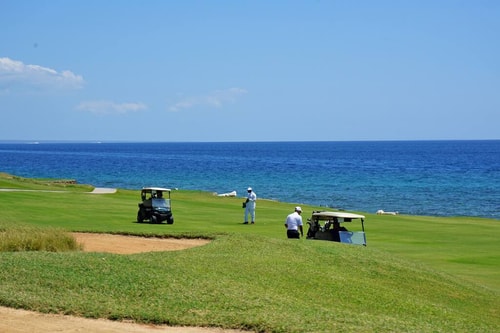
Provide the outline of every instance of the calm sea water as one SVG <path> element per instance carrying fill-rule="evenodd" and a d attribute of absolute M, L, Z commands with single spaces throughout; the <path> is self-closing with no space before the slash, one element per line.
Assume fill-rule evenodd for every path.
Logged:
<path fill-rule="evenodd" d="M 294 203 L 303 203 L 357 211 L 374 212 L 380 209 L 399 212 L 403 214 L 445 216 L 474 216 L 500 219 L 500 140 L 485 141 L 395 141 L 373 142 L 288 142 L 224 143 L 0 143 L 0 171 L 25 177 L 46 178 L 68 178 L 96 186 L 135 189 L 150 185 L 224 193 L 235 190 L 242 197 L 248 186 L 253 187 L 258 197 Z"/>

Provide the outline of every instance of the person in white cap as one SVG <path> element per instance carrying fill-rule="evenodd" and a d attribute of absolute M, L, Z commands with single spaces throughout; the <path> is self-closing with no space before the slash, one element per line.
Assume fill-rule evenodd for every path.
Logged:
<path fill-rule="evenodd" d="M 303 224 L 301 215 L 302 211 L 301 207 L 297 206 L 294 211 L 294 212 L 288 215 L 284 224 L 287 229 L 287 237 L 289 238 L 293 238 L 300 239 L 300 236 L 304 237 L 303 236 Z M 300 235 L 299 233 L 300 230 Z"/>
<path fill-rule="evenodd" d="M 244 224 L 248 224 L 248 217 L 250 214 L 251 220 L 251 224 L 255 224 L 255 210 L 257 197 L 255 193 L 250 186 L 247 190 L 248 195 L 247 196 L 245 209 Z"/>

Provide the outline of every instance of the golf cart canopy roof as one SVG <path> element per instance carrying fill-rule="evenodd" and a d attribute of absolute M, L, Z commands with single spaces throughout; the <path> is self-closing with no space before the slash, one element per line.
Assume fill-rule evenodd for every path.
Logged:
<path fill-rule="evenodd" d="M 315 212 L 311 215 L 314 217 L 324 219 L 335 218 L 333 217 L 344 219 L 364 219 L 365 217 L 364 215 L 360 215 L 346 212 L 337 212 L 326 211 L 322 212 Z"/>
<path fill-rule="evenodd" d="M 160 191 L 165 192 L 169 192 L 172 190 L 170 189 L 158 187 L 143 187 L 142 190 L 143 192 Z"/>

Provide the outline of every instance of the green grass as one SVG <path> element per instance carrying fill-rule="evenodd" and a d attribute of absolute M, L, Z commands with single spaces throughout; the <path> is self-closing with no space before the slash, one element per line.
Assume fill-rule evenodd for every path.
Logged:
<path fill-rule="evenodd" d="M 128 255 L 75 252 L 0 252 L 0 305 L 88 317 L 176 325 L 192 325 L 240 328 L 263 332 L 329 332 L 336 331 L 383 332 L 497 332 L 500 324 L 498 235 L 500 228 L 499 221 L 473 218 L 443 218 L 408 216 L 380 216 L 366 214 L 367 247 L 312 240 L 289 240 L 285 238 L 284 219 L 296 204 L 258 200 L 256 225 L 243 225 L 242 198 L 218 197 L 199 191 L 174 191 L 172 195 L 175 223 L 158 225 L 135 223 L 139 191 L 120 190 L 115 194 L 97 195 L 86 193 L 89 187 L 75 185 L 69 192 L 0 192 L 0 231 L 36 229 L 103 232 L 154 236 L 213 238 L 208 245 L 176 252 L 156 252 Z M 317 207 L 302 205 L 305 219 Z M 22 182 L 23 189 L 29 189 L 29 179 Z M 60 188 L 58 183 L 46 188 Z"/>
<path fill-rule="evenodd" d="M 67 190 L 76 191 L 88 191 L 93 188 L 88 185 L 81 185 L 77 184 L 75 180 L 67 179 L 35 179 L 25 178 L 4 173 L 0 172 L 0 188 L 5 189 L 14 189 L 37 190 L 65 191 Z"/>

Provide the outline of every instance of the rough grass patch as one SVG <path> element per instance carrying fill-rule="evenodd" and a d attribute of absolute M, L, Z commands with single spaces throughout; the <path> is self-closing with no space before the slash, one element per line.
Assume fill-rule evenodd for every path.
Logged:
<path fill-rule="evenodd" d="M 23 227 L 7 228 L 0 228 L 0 251 L 5 252 L 36 251 L 61 252 L 82 250 L 82 246 L 78 244 L 73 236 L 61 230 L 52 228 L 44 229 L 39 228 L 22 226 Z"/>

